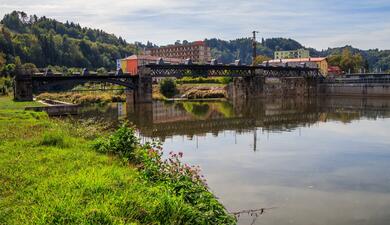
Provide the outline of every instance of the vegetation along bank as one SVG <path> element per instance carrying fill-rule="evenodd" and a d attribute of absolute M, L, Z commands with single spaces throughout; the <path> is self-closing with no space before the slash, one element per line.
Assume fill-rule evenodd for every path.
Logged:
<path fill-rule="evenodd" d="M 96 123 L 78 122 L 77 126 L 70 121 L 51 119 L 45 113 L 24 111 L 24 107 L 39 104 L 35 102 L 21 103 L 11 101 L 9 97 L 0 97 L 0 184 L 0 224 L 235 224 L 236 220 L 226 210 L 209 190 L 197 167 L 187 166 L 181 162 L 182 153 L 171 153 L 167 160 L 163 159 L 161 146 L 157 143 L 140 144 L 133 127 L 124 125 L 114 132 L 106 131 Z"/>

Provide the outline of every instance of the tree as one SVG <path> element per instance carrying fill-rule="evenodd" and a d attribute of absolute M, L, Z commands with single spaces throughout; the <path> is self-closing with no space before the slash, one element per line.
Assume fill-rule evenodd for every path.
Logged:
<path fill-rule="evenodd" d="M 177 92 L 176 82 L 172 79 L 170 78 L 166 78 L 160 82 L 160 87 L 159 85 L 160 91 L 165 97 L 170 98 L 174 97 L 174 96 Z"/>
<path fill-rule="evenodd" d="M 253 65 L 258 65 L 263 63 L 263 62 L 271 60 L 271 58 L 267 56 L 262 55 L 258 55 L 255 59 L 253 63 Z"/>
<path fill-rule="evenodd" d="M 350 48 L 347 47 L 343 49 L 341 54 L 334 54 L 328 57 L 328 61 L 330 65 L 334 66 L 338 66 L 344 71 L 353 73 L 354 72 L 360 72 L 361 69 L 366 68 L 368 67 L 362 55 L 359 53 L 352 54 Z"/>
<path fill-rule="evenodd" d="M 0 72 L 4 70 L 3 69 L 6 64 L 6 58 L 5 60 L 6 55 L 2 52 L 0 52 Z"/>
<path fill-rule="evenodd" d="M 11 75 L 15 76 L 16 74 L 23 73 L 23 68 L 21 60 L 19 56 L 16 56 L 15 59 L 14 65 L 15 65 L 14 69 L 14 73 L 12 74 Z"/>
<path fill-rule="evenodd" d="M 25 63 L 33 63 L 39 67 L 46 67 L 50 65 L 66 66 L 71 67 L 87 67 L 94 69 L 101 67 L 115 68 L 115 63 L 116 59 L 132 55 L 135 49 L 134 44 L 128 44 L 124 39 L 100 30 L 82 27 L 78 24 L 68 22 L 64 24 L 55 20 L 44 17 L 39 18 L 35 15 L 29 16 L 25 13 L 16 11 L 4 16 L 0 29 L 0 52 L 3 52 L 6 56 L 7 61 L 14 61 L 14 57 L 19 56 L 21 61 Z M 140 44 L 140 48 L 143 48 L 144 44 Z"/>
<path fill-rule="evenodd" d="M 36 66 L 32 63 L 27 63 L 23 64 L 22 68 L 25 73 L 30 74 L 36 73 L 39 72 L 39 71 Z"/>
<path fill-rule="evenodd" d="M 15 72 L 15 68 L 16 68 L 15 64 L 7 64 L 3 67 L 3 71 L 2 71 L 5 76 L 14 76 Z"/>
<path fill-rule="evenodd" d="M 27 31 L 27 27 L 25 24 L 25 19 L 27 15 L 24 12 L 14 11 L 12 13 L 8 14 L 6 14 L 1 22 L 3 24 L 7 27 L 11 29 L 20 33 L 23 33 Z"/>

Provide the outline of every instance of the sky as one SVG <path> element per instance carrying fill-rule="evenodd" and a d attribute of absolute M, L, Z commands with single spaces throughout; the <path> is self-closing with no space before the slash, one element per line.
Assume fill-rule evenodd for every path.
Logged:
<path fill-rule="evenodd" d="M 180 0 L 75 0 L 0 0 L 0 16 L 15 10 L 24 11 L 29 14 L 54 18 L 62 22 L 71 21 L 84 26 L 101 29 L 125 38 L 129 42 L 139 41 L 143 42 L 150 41 L 159 45 L 170 44 L 177 40 L 186 40 L 193 41 L 208 38 L 216 38 L 228 40 L 244 37 L 250 37 L 253 30 L 259 31 L 259 38 L 282 37 L 295 39 L 307 47 L 314 47 L 318 50 L 349 45 L 363 49 L 390 49 L 390 0 L 256 0 L 194 0 L 190 1 Z"/>

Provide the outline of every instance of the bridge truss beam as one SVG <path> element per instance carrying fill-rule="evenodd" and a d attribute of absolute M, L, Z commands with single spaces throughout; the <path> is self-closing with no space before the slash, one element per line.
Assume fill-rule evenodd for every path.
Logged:
<path fill-rule="evenodd" d="M 259 66 L 247 66 L 225 65 L 158 65 L 157 64 L 144 66 L 149 69 L 150 75 L 154 77 L 177 77 L 179 78 L 184 76 L 201 77 L 246 77 L 251 76 L 274 77 L 320 77 L 319 70 L 316 68 L 292 67 L 281 67 Z"/>

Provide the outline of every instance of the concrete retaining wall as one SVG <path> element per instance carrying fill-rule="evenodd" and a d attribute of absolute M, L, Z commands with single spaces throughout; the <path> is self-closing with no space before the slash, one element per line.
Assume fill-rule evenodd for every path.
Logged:
<path fill-rule="evenodd" d="M 386 83 L 380 83 L 382 84 L 376 83 L 362 83 L 348 84 L 344 83 L 344 84 L 340 83 L 342 84 L 320 84 L 319 87 L 319 94 L 323 95 L 336 96 L 356 96 L 379 97 L 390 97 L 390 84 Z"/>

